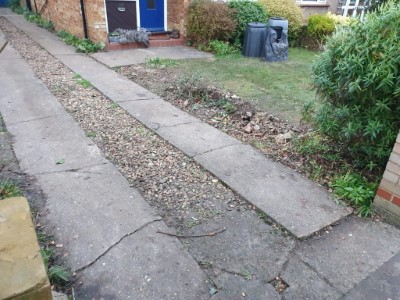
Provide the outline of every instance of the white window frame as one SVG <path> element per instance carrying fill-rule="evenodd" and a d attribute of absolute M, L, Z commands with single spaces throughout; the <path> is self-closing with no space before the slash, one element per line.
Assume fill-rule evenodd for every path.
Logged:
<path fill-rule="evenodd" d="M 327 2 L 327 0 L 296 0 L 296 3 L 301 4 L 326 4 Z"/>

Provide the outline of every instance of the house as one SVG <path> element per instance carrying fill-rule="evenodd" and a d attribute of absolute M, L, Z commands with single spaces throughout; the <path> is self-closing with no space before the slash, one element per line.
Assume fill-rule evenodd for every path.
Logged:
<path fill-rule="evenodd" d="M 52 22 L 56 30 L 65 30 L 81 38 L 88 38 L 95 42 L 102 42 L 108 44 L 108 33 L 113 31 L 118 28 L 129 29 L 145 28 L 149 31 L 153 32 L 155 36 L 159 35 L 163 36 L 157 41 L 153 41 L 153 45 L 162 46 L 168 46 L 168 38 L 165 34 L 168 30 L 175 29 L 184 32 L 184 19 L 188 9 L 189 0 L 21 0 L 22 7 L 31 7 L 32 11 L 39 13 L 42 17 Z M 179 44 L 183 44 L 183 39 L 170 41 L 172 45 Z"/>
<path fill-rule="evenodd" d="M 304 15 L 307 19 L 310 15 L 319 14 L 325 14 L 329 12 L 333 14 L 335 14 L 339 12 L 341 7 L 345 1 L 346 0 L 295 0 L 298 5 L 302 8 L 304 12 Z"/>
<path fill-rule="evenodd" d="M 52 22 L 56 30 L 64 30 L 81 38 L 88 38 L 95 42 L 102 42 L 106 44 L 108 49 L 121 49 L 125 48 L 123 45 L 109 44 L 108 39 L 108 34 L 118 28 L 129 29 L 145 28 L 152 32 L 150 46 L 171 46 L 184 44 L 183 38 L 170 40 L 168 37 L 168 31 L 172 29 L 177 29 L 180 33 L 185 33 L 185 18 L 187 14 L 190 0 L 21 0 L 21 6 L 30 8 L 33 11 L 39 13 L 42 17 Z M 304 9 L 306 17 L 313 14 L 323 14 L 328 12 L 337 13 L 339 7 L 346 0 L 293 0 Z"/>

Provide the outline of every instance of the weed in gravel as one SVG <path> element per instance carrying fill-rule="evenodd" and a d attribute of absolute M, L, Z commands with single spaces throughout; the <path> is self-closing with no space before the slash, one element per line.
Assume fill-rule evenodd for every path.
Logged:
<path fill-rule="evenodd" d="M 80 85 L 85 88 L 89 88 L 92 87 L 92 84 L 87 80 L 82 77 L 80 76 L 82 75 L 76 74 L 75 74 L 74 78 L 76 82 Z"/>
<path fill-rule="evenodd" d="M 149 136 L 153 135 L 153 133 L 149 131 L 149 130 L 142 126 L 138 126 L 134 128 L 134 132 L 138 135 L 145 137 L 145 136 Z"/>
<path fill-rule="evenodd" d="M 109 109 L 116 109 L 120 107 L 117 103 L 114 102 L 112 103 L 108 106 L 106 107 Z"/>
<path fill-rule="evenodd" d="M 22 196 L 22 192 L 18 186 L 9 180 L 0 180 L 0 199 L 3 199 L 15 197 Z"/>
<path fill-rule="evenodd" d="M 147 67 L 156 68 L 162 68 L 175 66 L 178 64 L 176 60 L 171 59 L 167 59 L 156 57 L 154 58 L 147 58 L 145 62 L 145 64 Z"/>
<path fill-rule="evenodd" d="M 87 137 L 92 138 L 93 138 L 97 136 L 97 133 L 94 131 L 87 131 L 86 134 Z"/>

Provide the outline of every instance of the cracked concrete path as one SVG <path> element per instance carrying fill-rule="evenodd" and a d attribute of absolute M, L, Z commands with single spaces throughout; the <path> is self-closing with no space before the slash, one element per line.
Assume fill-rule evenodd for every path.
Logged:
<path fill-rule="evenodd" d="M 127 181 L 112 164 L 105 159 L 96 145 L 85 135 L 83 131 L 33 72 L 22 58 L 8 44 L 0 55 L 0 73 L 5 75 L 0 81 L 0 110 L 8 130 L 13 137 L 14 150 L 22 170 L 36 179 L 47 198 L 46 209 L 48 226 L 52 226 L 55 239 L 64 245 L 64 257 L 66 266 L 83 277 L 84 281 L 76 294 L 79 299 L 96 298 L 100 295 L 108 299 L 181 299 L 189 295 L 196 299 L 205 299 L 208 293 L 207 277 L 177 239 L 156 233 L 157 229 L 165 230 L 166 226 L 153 209 Z"/>
<path fill-rule="evenodd" d="M 72 47 L 66 45 L 54 35 L 45 30 L 38 28 L 33 24 L 25 21 L 23 17 L 14 15 L 9 15 L 5 17 L 73 71 L 79 74 L 87 80 L 101 92 L 119 105 L 145 125 L 156 132 L 160 136 L 182 151 L 223 181 L 233 190 L 267 214 L 270 218 L 284 227 L 298 238 L 305 238 L 350 214 L 350 210 L 336 204 L 329 193 L 325 189 L 289 168 L 267 158 L 255 149 L 233 138 L 181 111 L 152 93 L 103 65 L 89 56 L 76 53 Z"/>

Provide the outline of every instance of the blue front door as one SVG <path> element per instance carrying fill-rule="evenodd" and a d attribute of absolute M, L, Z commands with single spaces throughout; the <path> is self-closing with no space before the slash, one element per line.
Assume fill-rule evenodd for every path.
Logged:
<path fill-rule="evenodd" d="M 8 6 L 8 0 L 0 0 L 0 7 L 4 7 Z"/>
<path fill-rule="evenodd" d="M 140 27 L 145 28 L 149 31 L 164 31 L 164 0 L 139 0 L 140 18 Z"/>

